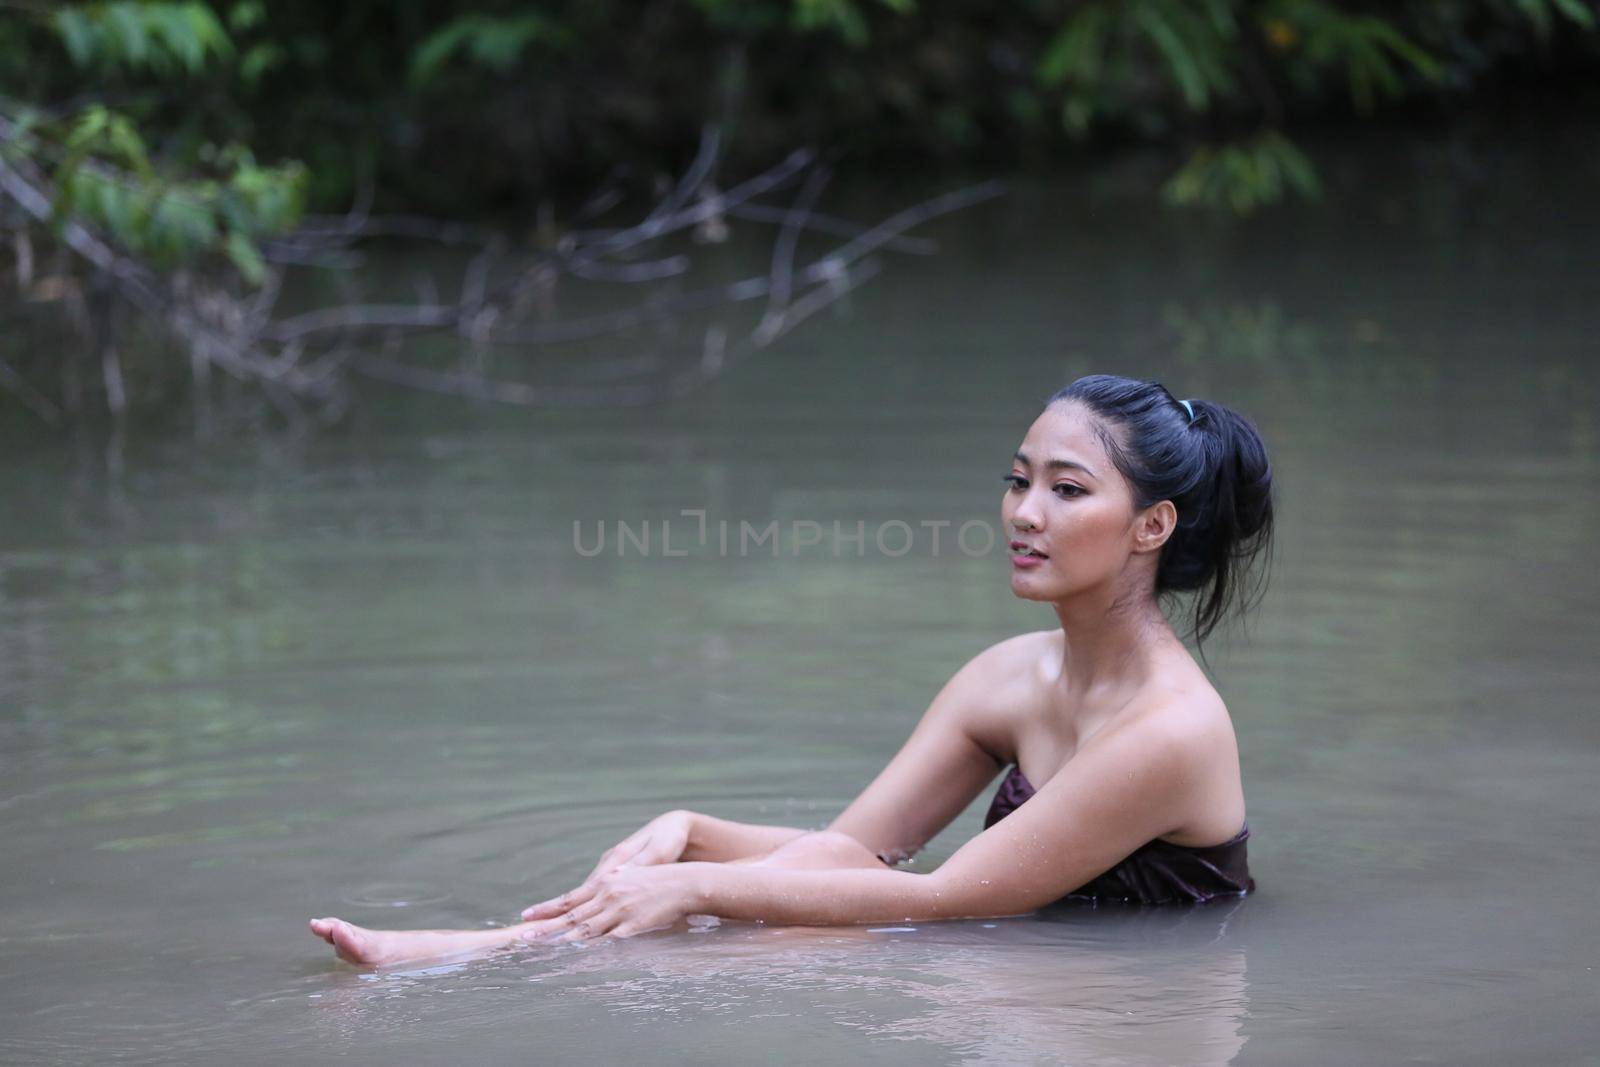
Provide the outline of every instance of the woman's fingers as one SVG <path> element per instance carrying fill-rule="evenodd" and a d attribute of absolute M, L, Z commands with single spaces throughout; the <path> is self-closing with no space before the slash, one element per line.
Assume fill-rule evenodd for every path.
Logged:
<path fill-rule="evenodd" d="M 593 895 L 599 878 L 611 871 L 631 863 L 652 863 L 660 861 L 642 855 L 650 842 L 646 840 L 630 847 L 629 841 L 624 841 L 603 855 L 600 862 L 578 888 L 560 896 L 543 901 L 524 909 L 520 914 L 525 922 L 563 915 L 577 904 Z"/>
<path fill-rule="evenodd" d="M 649 836 L 635 840 L 636 835 L 621 842 L 605 852 L 585 880 L 587 884 L 608 871 L 634 861 L 637 856 L 649 843 Z"/>
<path fill-rule="evenodd" d="M 587 914 L 575 917 L 570 927 L 562 934 L 552 939 L 556 942 L 587 940 L 604 936 L 622 921 L 622 909 L 612 906 L 597 906 L 593 911 Z"/>
<path fill-rule="evenodd" d="M 559 916 L 569 910 L 572 893 L 567 893 L 557 897 L 541 902 L 524 909 L 521 913 L 522 920 L 530 921 Z"/>
<path fill-rule="evenodd" d="M 529 907 L 520 914 L 523 921 L 531 921 L 560 916 L 570 911 L 575 907 L 591 899 L 597 890 L 593 882 L 588 882 L 562 895 Z"/>
<path fill-rule="evenodd" d="M 597 916 L 611 906 L 597 900 L 593 900 L 562 916 L 537 923 L 538 929 L 526 931 L 523 935 L 524 940 L 552 943 L 570 940 L 581 940 L 591 936 L 590 932 Z"/>
<path fill-rule="evenodd" d="M 617 854 L 630 843 L 626 840 L 605 851 L 585 879 L 585 883 L 591 882 L 598 877 L 613 865 Z"/>
<path fill-rule="evenodd" d="M 674 862 L 680 858 L 681 846 L 676 852 L 669 838 L 658 832 L 651 832 L 647 828 L 625 839 L 606 851 L 581 885 L 575 890 L 528 907 L 519 914 L 524 921 L 537 921 L 566 914 L 577 904 L 594 895 L 599 880 L 608 873 L 629 866 L 647 866 Z"/>
<path fill-rule="evenodd" d="M 563 913 L 566 909 L 561 902 L 566 898 L 562 897 L 542 902 L 524 909 L 520 914 L 520 918 L 524 921 L 534 921 L 557 916 Z"/>
<path fill-rule="evenodd" d="M 618 938 L 628 938 L 644 933 L 666 929 L 673 924 L 668 921 L 651 921 L 647 918 L 628 914 L 628 909 L 614 907 L 593 917 L 579 922 L 573 932 L 562 936 L 559 940 L 576 940 L 608 936 Z"/>
<path fill-rule="evenodd" d="M 530 922 L 527 929 L 522 931 L 521 936 L 524 941 L 537 941 L 548 938 L 559 941 L 559 935 L 567 934 L 605 907 L 597 900 L 591 900 L 575 908 L 563 915 Z"/>

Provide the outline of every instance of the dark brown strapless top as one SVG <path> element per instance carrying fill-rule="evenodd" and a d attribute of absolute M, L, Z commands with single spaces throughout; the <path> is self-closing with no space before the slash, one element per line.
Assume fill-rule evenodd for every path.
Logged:
<path fill-rule="evenodd" d="M 1109 870 L 1066 895 L 1061 902 L 1078 901 L 1147 903 L 1200 903 L 1220 897 L 1237 898 L 1256 888 L 1247 868 L 1247 823 L 1232 839 L 1217 845 L 1203 847 L 1183 846 L 1157 839 L 1146 843 Z M 1015 764 L 994 795 L 983 827 L 989 828 L 1026 802 L 1036 791 Z"/>

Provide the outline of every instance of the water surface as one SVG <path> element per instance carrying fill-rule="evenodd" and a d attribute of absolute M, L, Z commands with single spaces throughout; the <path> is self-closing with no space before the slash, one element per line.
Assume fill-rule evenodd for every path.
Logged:
<path fill-rule="evenodd" d="M 0 514 L 0 1005 L 0 1058 L 13 1062 L 416 1061 L 1083 1063 L 1581 1062 L 1594 1054 L 1598 925 L 1592 915 L 1600 582 L 1592 565 L 1600 492 L 1595 346 L 1600 216 L 1591 179 L 1526 198 L 1527 175 L 1554 173 L 1559 150 L 1532 144 L 1453 171 L 1444 150 L 1317 211 L 1290 209 L 1242 226 L 1172 215 L 1073 179 L 1020 182 L 1004 204 L 940 224 L 941 257 L 897 264 L 850 302 L 682 402 L 632 411 L 534 413 L 376 393 L 352 425 L 301 444 L 252 440 L 197 447 L 185 433 L 134 434 L 116 474 L 72 447 L 8 426 Z M 1206 650 L 1240 737 L 1257 895 L 1204 909 L 1076 910 L 1026 919 L 824 931 L 723 927 L 377 975 L 340 966 L 302 927 L 317 913 L 388 926 L 483 925 L 573 885 L 605 847 L 672 806 L 805 828 L 826 824 L 890 757 L 949 673 L 981 648 L 1051 617 L 1009 597 L 1004 558 L 932 552 L 925 531 L 904 557 L 819 546 L 794 554 L 578 555 L 572 522 L 672 520 L 683 507 L 754 524 L 994 519 L 1007 458 L 1045 393 L 1089 370 L 1159 377 L 1180 396 L 1214 397 L 1255 417 L 1272 451 L 1281 490 L 1281 539 L 1270 593 L 1248 633 L 1221 636 Z M 985 795 L 917 860 L 932 867 L 979 829 Z M 1355 149 L 1330 146 L 1334 168 L 1363 166 Z M 867 206 L 903 201 L 902 191 L 856 194 Z"/>

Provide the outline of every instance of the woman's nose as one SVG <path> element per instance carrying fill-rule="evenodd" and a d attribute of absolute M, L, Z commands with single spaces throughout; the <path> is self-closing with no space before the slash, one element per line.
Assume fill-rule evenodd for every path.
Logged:
<path fill-rule="evenodd" d="M 1023 495 L 1011 517 L 1012 525 L 1020 530 L 1031 530 L 1036 529 L 1040 526 L 1041 516 L 1036 494 L 1030 491 Z"/>

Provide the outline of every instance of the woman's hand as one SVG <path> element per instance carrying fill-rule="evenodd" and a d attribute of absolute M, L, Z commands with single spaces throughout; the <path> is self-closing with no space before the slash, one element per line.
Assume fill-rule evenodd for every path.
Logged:
<path fill-rule="evenodd" d="M 599 878 L 608 873 L 629 866 L 640 867 L 678 862 L 685 851 L 695 818 L 694 812 L 679 809 L 665 813 L 652 820 L 639 830 L 605 852 L 582 884 L 570 893 L 534 905 L 521 912 L 523 921 L 546 919 L 564 914 L 572 905 L 562 903 L 578 894 L 592 893 Z"/>
<path fill-rule="evenodd" d="M 558 899 L 565 914 L 535 923 L 522 935 L 525 940 L 583 940 L 606 936 L 624 937 L 669 926 L 703 906 L 706 900 L 705 869 L 713 865 L 697 863 L 645 866 L 624 865 L 605 873 Z"/>

